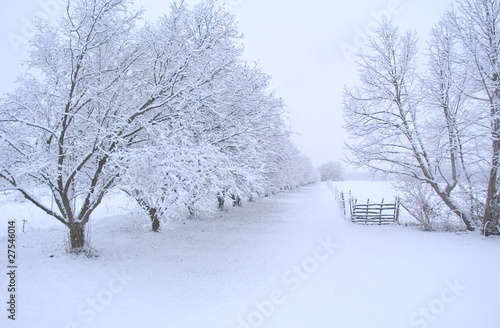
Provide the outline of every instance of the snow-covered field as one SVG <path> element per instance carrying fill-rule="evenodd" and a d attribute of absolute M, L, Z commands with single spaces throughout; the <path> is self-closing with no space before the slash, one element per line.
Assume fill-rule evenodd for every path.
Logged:
<path fill-rule="evenodd" d="M 332 182 L 333 188 L 337 187 L 337 191 L 343 191 L 347 196 L 350 190 L 353 196 L 363 201 L 369 198 L 371 198 L 373 202 L 379 202 L 383 197 L 385 201 L 392 201 L 397 194 L 397 193 L 392 186 L 392 181 L 361 181 L 338 181 Z"/>
<path fill-rule="evenodd" d="M 130 214 L 130 207 L 121 195 L 114 195 L 94 214 L 90 233 L 92 244 L 99 256 L 90 258 L 65 253 L 66 228 L 53 219 L 47 218 L 27 203 L 20 203 L 10 196 L 0 198 L 0 210 L 3 214 L 0 237 L 2 279 L 0 301 L 5 305 L 7 300 L 6 273 L 7 219 L 17 219 L 18 304 L 16 322 L 7 319 L 8 312 L 3 311 L 0 327 L 162 327 L 284 327 L 347 328 L 364 327 L 498 327 L 497 313 L 500 302 L 500 239 L 484 239 L 478 234 L 428 233 L 401 226 L 356 226 L 342 218 L 333 194 L 324 183 L 318 183 L 215 214 L 212 218 L 172 223 L 160 233 L 149 232 L 144 220 L 137 214 Z M 365 183 L 342 182 L 361 198 L 362 190 L 369 190 Z M 22 233 L 23 218 L 27 220 Z"/>

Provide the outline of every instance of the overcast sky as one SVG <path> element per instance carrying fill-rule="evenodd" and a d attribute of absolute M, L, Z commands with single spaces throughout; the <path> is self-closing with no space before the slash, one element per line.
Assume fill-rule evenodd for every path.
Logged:
<path fill-rule="evenodd" d="M 300 149 L 312 159 L 315 166 L 330 160 L 343 159 L 343 150 L 346 134 L 343 130 L 342 105 L 342 94 L 344 85 L 351 85 L 356 82 L 356 67 L 348 55 L 361 45 L 367 34 L 382 16 L 389 17 L 402 28 L 416 30 L 422 42 L 420 48 L 425 51 L 425 40 L 432 26 L 449 6 L 452 0 L 351 0 L 347 1 L 325 0 L 222 0 L 236 17 L 240 30 L 244 35 L 245 59 L 250 62 L 257 62 L 267 74 L 272 76 L 272 87 L 285 102 L 290 118 L 290 126 L 297 134 L 293 137 Z M 37 16 L 53 19 L 63 7 L 64 0 L 24 0 L 4 2 L 0 17 L 0 50 L 1 68 L 0 93 L 9 92 L 14 88 L 16 76 L 26 68 L 21 65 L 27 57 L 27 41 L 33 32 L 31 28 L 33 18 Z M 170 0 L 136 0 L 134 5 L 146 7 L 146 19 L 154 20 L 160 15 L 169 11 Z M 190 4 L 198 1 L 188 0 Z"/>

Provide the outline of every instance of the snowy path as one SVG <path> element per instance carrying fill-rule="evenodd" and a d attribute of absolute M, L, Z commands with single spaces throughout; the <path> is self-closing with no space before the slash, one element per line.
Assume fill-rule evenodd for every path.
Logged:
<path fill-rule="evenodd" d="M 479 235 L 460 235 L 445 233 L 426 233 L 399 226 L 355 226 L 341 218 L 332 195 L 325 184 L 316 184 L 216 214 L 215 218 L 176 224 L 159 234 L 144 231 L 141 219 L 120 215 L 97 217 L 92 224 L 92 242 L 99 251 L 100 257 L 88 259 L 65 254 L 61 240 L 65 229 L 58 226 L 25 233 L 19 237 L 20 252 L 18 321 L 12 327 L 268 327 L 313 327 L 317 328 L 338 327 L 496 327 L 496 316 L 500 302 L 499 265 L 500 239 L 483 240 Z M 2 235 L 0 242 L 5 246 L 6 238 Z M 7 321 L 4 313 L 0 322 Z"/>

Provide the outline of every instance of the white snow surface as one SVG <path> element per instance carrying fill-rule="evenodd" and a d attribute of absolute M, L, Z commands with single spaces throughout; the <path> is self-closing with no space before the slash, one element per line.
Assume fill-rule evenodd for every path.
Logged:
<path fill-rule="evenodd" d="M 68 231 L 63 225 L 45 216 L 25 202 L 2 196 L 0 210 L 3 214 L 0 244 L 4 254 L 1 258 L 1 270 L 7 272 L 7 220 L 17 219 L 17 305 L 16 322 L 7 319 L 8 312 L 1 310 L 0 327 L 149 327 L 235 327 L 284 327 L 344 328 L 371 327 L 498 327 L 498 313 L 500 302 L 500 239 L 484 238 L 478 233 L 430 233 L 403 226 L 365 226 L 353 224 L 341 217 L 333 194 L 324 183 L 318 183 L 246 204 L 242 207 L 216 213 L 210 218 L 171 223 L 159 233 L 150 232 L 139 214 L 131 214 L 122 195 L 111 195 L 91 220 L 91 242 L 99 257 L 89 257 L 66 253 L 64 240 Z M 2 271 L 0 300 L 5 308 L 8 297 L 5 275 Z M 22 233 L 22 219 L 28 220 Z"/>

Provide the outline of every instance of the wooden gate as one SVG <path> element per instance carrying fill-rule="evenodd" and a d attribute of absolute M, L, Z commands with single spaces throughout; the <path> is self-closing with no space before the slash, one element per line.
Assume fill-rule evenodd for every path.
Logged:
<path fill-rule="evenodd" d="M 399 199 L 400 198 L 396 197 L 394 203 L 384 203 L 384 199 L 379 203 L 370 203 L 369 198 L 366 203 L 358 203 L 357 199 L 350 198 L 350 207 L 351 221 L 356 223 L 365 224 L 376 224 L 380 225 L 389 224 L 394 224 L 398 223 L 399 213 Z"/>

